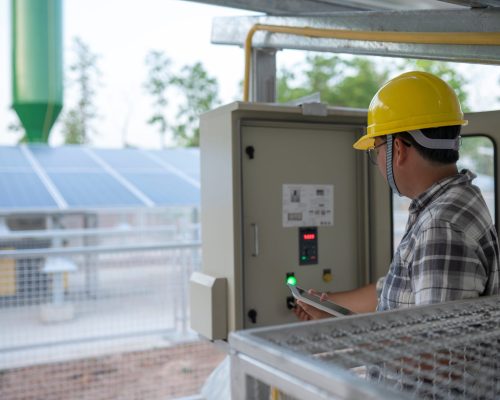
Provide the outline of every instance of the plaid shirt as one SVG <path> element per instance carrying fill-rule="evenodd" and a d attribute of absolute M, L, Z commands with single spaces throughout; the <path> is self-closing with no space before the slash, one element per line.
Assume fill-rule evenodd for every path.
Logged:
<path fill-rule="evenodd" d="M 482 296 L 499 294 L 499 245 L 495 228 L 484 200 L 479 189 L 470 182 L 477 176 L 464 169 L 460 174 L 447 178 L 435 184 L 411 202 L 406 231 L 395 254 L 387 275 L 376 284 L 379 293 L 378 311 L 388 310 L 407 307 Z"/>

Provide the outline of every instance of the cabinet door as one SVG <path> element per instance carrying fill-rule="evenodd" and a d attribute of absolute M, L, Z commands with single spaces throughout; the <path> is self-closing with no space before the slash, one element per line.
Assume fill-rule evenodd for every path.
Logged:
<path fill-rule="evenodd" d="M 468 168 L 478 176 L 473 183 L 479 186 L 484 196 L 498 231 L 499 229 L 499 218 L 498 201 L 500 188 L 497 182 L 500 175 L 500 160 L 497 153 L 499 148 L 500 140 L 500 111 L 487 111 L 489 112 L 466 113 L 464 118 L 468 120 L 468 125 L 462 128 L 461 134 L 462 138 L 462 147 L 460 151 L 460 158 L 458 163 L 460 167 Z"/>
<path fill-rule="evenodd" d="M 243 293 L 245 328 L 296 321 L 295 315 L 287 308 L 287 299 L 291 294 L 285 283 L 287 273 L 294 273 L 300 287 L 326 291 L 351 290 L 363 282 L 365 263 L 361 262 L 364 247 L 362 229 L 362 211 L 359 206 L 364 200 L 360 191 L 363 166 L 361 155 L 351 147 L 359 134 L 359 127 L 340 127 L 332 125 L 296 123 L 255 123 L 247 122 L 241 128 L 241 136 L 243 235 Z M 299 258 L 299 226 L 289 227 L 284 209 L 290 207 L 291 198 L 290 185 L 298 188 L 296 201 L 303 202 L 305 210 L 321 212 L 321 204 L 309 204 L 319 199 L 313 197 L 301 198 L 309 189 L 323 196 L 322 190 L 331 188 L 333 195 L 325 199 L 324 208 L 332 211 L 332 225 L 326 223 L 327 218 L 318 217 L 321 223 L 317 228 L 317 263 L 301 265 Z M 302 223 L 309 227 L 306 215 L 296 216 Z"/>

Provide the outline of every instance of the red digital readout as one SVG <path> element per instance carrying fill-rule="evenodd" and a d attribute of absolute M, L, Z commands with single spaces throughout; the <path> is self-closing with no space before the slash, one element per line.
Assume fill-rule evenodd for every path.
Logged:
<path fill-rule="evenodd" d="M 306 240 L 314 240 L 316 236 L 314 233 L 309 233 L 311 234 L 303 234 L 303 239 Z"/>

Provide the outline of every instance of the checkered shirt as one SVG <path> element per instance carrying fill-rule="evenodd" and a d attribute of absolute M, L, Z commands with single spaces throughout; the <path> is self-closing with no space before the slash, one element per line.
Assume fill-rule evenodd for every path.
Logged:
<path fill-rule="evenodd" d="M 411 202 L 406 231 L 395 254 L 387 275 L 379 280 L 377 284 L 379 299 L 377 310 L 381 311 L 407 307 L 482 296 L 499 294 L 499 247 L 497 234 L 485 202 L 478 187 L 471 183 L 476 176 L 469 171 L 464 170 L 457 175 L 447 178 L 435 184 Z"/>

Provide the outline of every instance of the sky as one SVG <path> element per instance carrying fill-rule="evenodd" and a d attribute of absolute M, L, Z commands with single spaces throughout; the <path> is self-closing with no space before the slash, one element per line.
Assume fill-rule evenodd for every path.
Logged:
<path fill-rule="evenodd" d="M 163 50 L 173 61 L 173 69 L 179 69 L 184 65 L 202 61 L 208 72 L 218 78 L 221 98 L 224 103 L 232 101 L 237 97 L 239 83 L 243 75 L 243 51 L 239 47 L 211 45 L 210 40 L 212 18 L 216 16 L 250 15 L 244 11 L 176 0 L 63 0 L 63 21 L 64 63 L 67 68 L 72 54 L 72 39 L 77 36 L 87 43 L 92 51 L 98 54 L 102 85 L 96 100 L 101 116 L 95 125 L 98 132 L 93 141 L 98 147 L 121 147 L 124 136 L 128 143 L 141 147 L 154 148 L 160 146 L 159 137 L 155 130 L 145 123 L 151 113 L 150 100 L 142 87 L 147 75 L 145 60 L 146 53 L 153 49 Z M 14 144 L 18 136 L 5 130 L 8 124 L 16 120 L 16 115 L 9 108 L 12 102 L 10 70 L 10 0 L 0 0 L 0 59 L 3 65 L 0 71 L 0 144 Z M 51 134 L 51 144 L 61 144 L 60 127 L 56 124 Z M 72 101 L 70 90 L 66 90 L 64 102 L 69 107 Z"/>
<path fill-rule="evenodd" d="M 147 74 L 145 57 L 149 50 L 163 50 L 173 62 L 172 69 L 177 71 L 184 65 L 201 61 L 208 72 L 218 80 L 222 104 L 239 99 L 239 83 L 243 79 L 244 57 L 243 50 L 236 46 L 212 45 L 210 41 L 212 17 L 250 15 L 255 13 L 179 0 L 63 0 L 63 32 L 65 67 L 71 62 L 73 37 L 79 36 L 99 58 L 102 85 L 99 89 L 96 101 L 100 116 L 94 124 L 98 134 L 92 136 L 92 145 L 98 147 L 121 147 L 125 143 L 144 148 L 157 148 L 161 146 L 159 134 L 145 122 L 151 114 L 151 101 L 143 87 Z M 10 0 L 0 0 L 0 76 L 0 144 L 16 144 L 19 135 L 7 131 L 8 125 L 16 121 L 15 113 L 11 111 L 10 10 Z M 467 88 L 469 95 L 469 104 L 473 110 L 483 110 L 500 109 L 500 67 L 461 64 L 457 67 L 471 81 Z M 305 57 L 305 52 L 287 50 L 278 52 L 277 65 L 293 66 Z M 50 144 L 59 146 L 62 142 L 60 124 L 56 123 L 51 133 Z M 68 108 L 76 100 L 71 88 L 65 91 L 65 104 Z M 175 98 L 171 104 L 172 114 L 175 107 Z"/>

